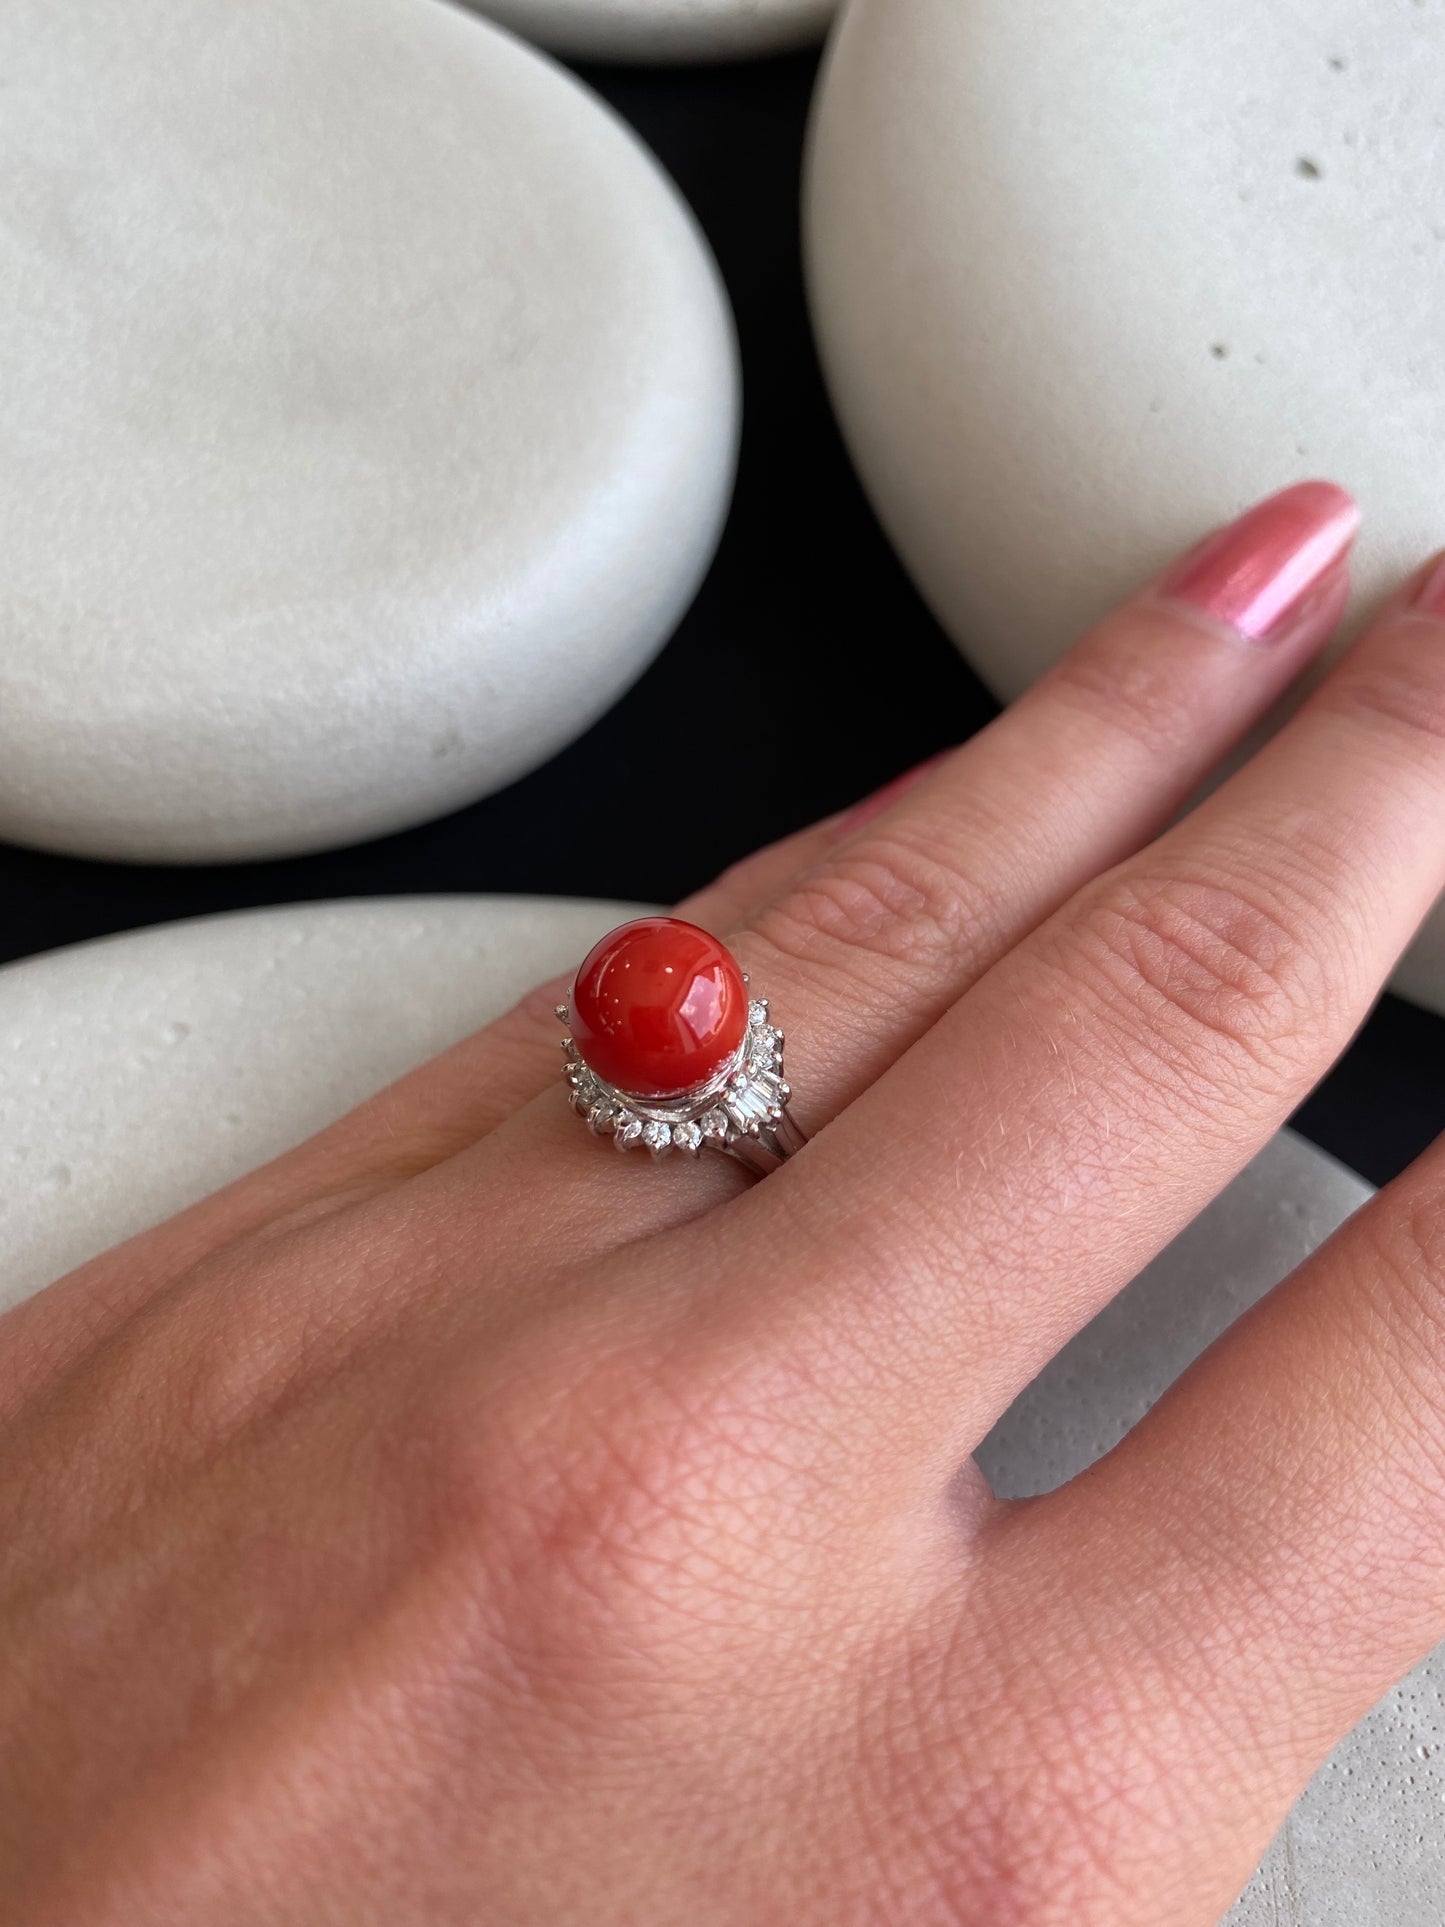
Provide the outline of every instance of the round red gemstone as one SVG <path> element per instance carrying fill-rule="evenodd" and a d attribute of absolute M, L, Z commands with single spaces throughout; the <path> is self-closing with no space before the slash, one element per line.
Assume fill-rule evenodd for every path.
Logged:
<path fill-rule="evenodd" d="M 714 1076 L 742 1045 L 748 1022 L 748 996 L 739 966 L 723 945 L 702 929 L 678 919 L 658 917 L 631 922 L 610 933 L 589 953 L 578 973 L 571 1000 L 571 1032 L 582 1058 L 596 1075 L 627 1094 L 641 1098 L 671 1097 L 694 1087 Z"/>

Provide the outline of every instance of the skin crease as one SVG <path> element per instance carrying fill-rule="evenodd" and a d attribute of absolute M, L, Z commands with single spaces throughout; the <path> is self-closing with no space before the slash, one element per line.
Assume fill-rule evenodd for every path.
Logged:
<path fill-rule="evenodd" d="M 1193 554 L 1184 592 L 1167 577 L 1110 617 L 994 727 L 865 814 L 820 825 L 740 865 L 680 912 L 723 934 L 785 1024 L 804 1153 L 756 1187 L 725 1160 L 616 1158 L 577 1125 L 557 1085 L 556 984 L 275 1164 L 71 1275 L 0 1322 L 0 1922 L 59 1927 L 274 1923 L 487 1927 L 1210 1927 L 1225 1911 L 1323 1754 L 1445 1631 L 1445 1159 L 1433 1151 L 1236 1328 L 1095 1469 L 1044 1500 L 995 1502 L 968 1457 L 996 1413 L 1061 1343 L 1245 1162 L 1337 1055 L 1445 878 L 1445 621 L 1407 586 L 1294 721 L 1212 799 L 1173 821 L 1202 778 L 1321 648 L 1345 603 L 1349 505 L 1321 484 Z M 1309 582 L 1273 599 L 1245 540 L 1301 571 L 1290 527 L 1322 557 Z M 1243 581 L 1271 632 L 1245 640 L 1219 597 Z"/>

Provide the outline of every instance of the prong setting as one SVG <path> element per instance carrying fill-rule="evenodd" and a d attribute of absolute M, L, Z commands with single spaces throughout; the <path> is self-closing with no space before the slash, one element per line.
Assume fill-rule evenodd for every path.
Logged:
<path fill-rule="evenodd" d="M 569 1100 L 597 1136 L 610 1136 L 619 1153 L 641 1148 L 660 1162 L 674 1151 L 697 1159 L 709 1147 L 738 1156 L 755 1171 L 787 1155 L 797 1134 L 785 1114 L 791 1091 L 783 1076 L 783 1034 L 770 1024 L 768 1000 L 756 998 L 749 1002 L 747 1031 L 735 1055 L 705 1084 L 664 1099 L 642 1099 L 617 1089 L 596 1075 L 583 1060 L 570 1034 L 563 1043 Z M 559 1019 L 567 1021 L 567 1005 L 556 1006 Z"/>

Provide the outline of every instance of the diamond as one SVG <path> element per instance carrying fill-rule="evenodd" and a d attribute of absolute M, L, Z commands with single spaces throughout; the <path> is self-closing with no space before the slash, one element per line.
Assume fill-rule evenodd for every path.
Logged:
<path fill-rule="evenodd" d="M 756 1083 L 746 1083 L 726 1093 L 723 1109 L 739 1130 L 754 1134 L 768 1116 L 770 1103 L 769 1095 Z"/>
<path fill-rule="evenodd" d="M 642 1141 L 655 1157 L 661 1157 L 671 1148 L 673 1136 L 672 1128 L 668 1124 L 655 1120 L 647 1122 L 642 1131 Z"/>
<path fill-rule="evenodd" d="M 727 1115 L 721 1109 L 715 1108 L 706 1113 L 699 1121 L 701 1132 L 705 1138 L 724 1142 L 729 1134 L 730 1124 Z"/>
<path fill-rule="evenodd" d="M 621 1151 L 627 1150 L 642 1137 L 644 1129 L 643 1120 L 633 1117 L 628 1117 L 617 1125 L 614 1136 L 614 1142 L 617 1149 Z"/>
<path fill-rule="evenodd" d="M 703 1142 L 703 1134 L 699 1124 L 692 1122 L 681 1122 L 672 1127 L 673 1143 L 678 1149 L 695 1156 L 700 1152 Z"/>

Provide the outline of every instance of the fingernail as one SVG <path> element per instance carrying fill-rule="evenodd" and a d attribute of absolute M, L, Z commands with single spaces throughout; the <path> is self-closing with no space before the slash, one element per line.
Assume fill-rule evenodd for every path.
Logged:
<path fill-rule="evenodd" d="M 1330 482 L 1309 480 L 1268 497 L 1188 554 L 1155 585 L 1159 595 L 1189 604 L 1258 643 L 1272 642 L 1289 631 L 1307 600 L 1350 549 L 1360 522 L 1359 508 L 1348 493 Z"/>
<path fill-rule="evenodd" d="M 952 754 L 953 750 L 945 750 L 934 755 L 893 780 L 858 805 L 841 819 L 838 825 L 838 835 L 851 833 L 883 813 L 906 795 L 926 775 Z"/>
<path fill-rule="evenodd" d="M 1436 559 L 1435 566 L 1428 568 L 1419 586 L 1411 600 L 1411 606 L 1422 613 L 1438 616 L 1445 616 L 1445 554 Z"/>

